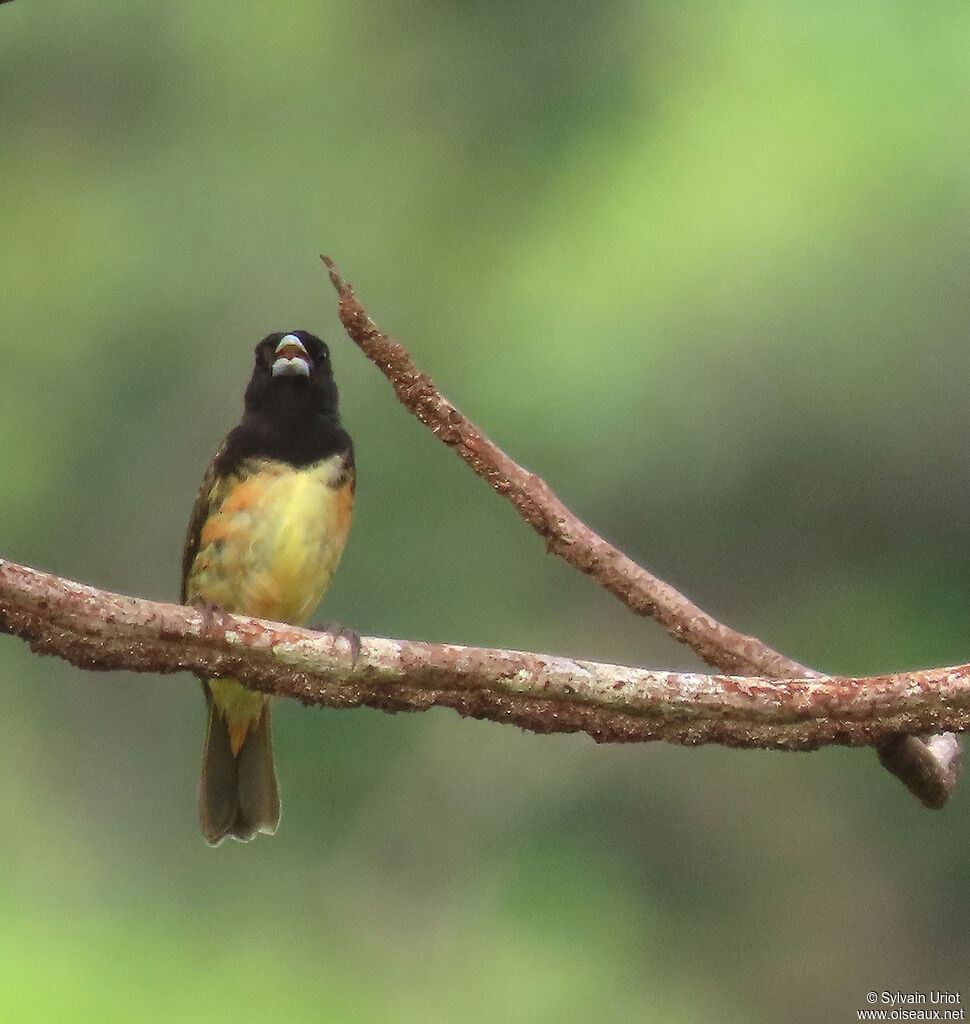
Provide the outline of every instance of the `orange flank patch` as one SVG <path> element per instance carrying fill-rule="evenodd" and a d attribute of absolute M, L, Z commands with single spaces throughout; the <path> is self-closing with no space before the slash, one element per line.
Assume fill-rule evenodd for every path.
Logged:
<path fill-rule="evenodd" d="M 205 522 L 200 535 L 200 549 L 220 541 L 227 541 L 232 535 L 232 524 L 219 517 L 211 517 Z"/>
<path fill-rule="evenodd" d="M 230 718 L 227 723 L 230 739 L 230 744 L 233 755 L 237 757 L 246 739 L 252 720 L 247 718 Z"/>
<path fill-rule="evenodd" d="M 222 505 L 220 510 L 221 514 L 230 514 L 250 508 L 258 504 L 264 493 L 266 481 L 258 473 L 241 481 L 234 486 Z"/>

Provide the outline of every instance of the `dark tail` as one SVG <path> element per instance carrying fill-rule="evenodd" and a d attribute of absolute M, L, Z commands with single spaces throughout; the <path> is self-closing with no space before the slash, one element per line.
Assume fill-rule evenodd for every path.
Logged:
<path fill-rule="evenodd" d="M 200 793 L 200 817 L 203 834 L 210 844 L 215 845 L 228 835 L 240 841 L 249 841 L 258 833 L 275 834 L 280 816 L 280 806 L 272 752 L 270 729 L 270 708 L 268 700 L 258 721 L 251 725 L 237 756 L 232 753 L 227 721 L 210 697 Z"/>

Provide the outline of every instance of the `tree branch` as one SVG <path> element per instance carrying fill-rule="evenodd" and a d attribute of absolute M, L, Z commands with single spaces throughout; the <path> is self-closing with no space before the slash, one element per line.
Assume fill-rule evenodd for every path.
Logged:
<path fill-rule="evenodd" d="M 675 639 L 690 646 L 708 665 L 728 673 L 762 675 L 777 679 L 820 677 L 819 673 L 783 655 L 756 638 L 739 633 L 713 618 L 668 584 L 648 572 L 589 528 L 561 502 L 544 480 L 524 469 L 491 441 L 440 393 L 432 380 L 417 369 L 404 347 L 378 329 L 328 256 L 321 256 L 339 297 L 339 316 L 350 337 L 387 377 L 401 403 L 499 493 L 512 503 L 522 518 L 545 540 L 547 549 L 592 578 L 634 612 L 654 619 Z M 927 807 L 941 807 L 955 788 L 961 770 L 962 748 L 956 736 L 906 736 L 886 738 L 879 751 L 881 763 L 901 780 Z"/>
<path fill-rule="evenodd" d="M 960 777 L 961 747 L 955 735 L 916 736 L 934 729 L 970 730 L 970 665 L 861 679 L 824 676 L 721 624 L 596 535 L 561 503 L 544 481 L 520 467 L 459 413 L 415 367 L 404 349 L 377 329 L 329 260 L 325 260 L 340 297 L 340 315 L 350 335 L 389 378 L 402 402 L 498 492 L 506 496 L 554 552 L 594 579 L 639 614 L 653 618 L 712 665 L 734 675 L 665 672 L 580 661 L 538 654 L 364 637 L 357 658 L 340 637 L 242 616 L 207 616 L 192 609 L 108 593 L 0 559 L 0 630 L 23 638 L 36 653 L 56 655 L 81 668 L 169 673 L 185 670 L 203 677 L 230 675 L 263 692 L 330 707 L 372 706 L 389 712 L 449 706 L 465 716 L 511 722 L 536 732 L 586 732 L 598 742 L 663 740 L 690 745 L 714 741 L 728 746 L 804 750 L 830 744 L 878 746 L 881 760 L 928 806 L 942 806 Z"/>
<path fill-rule="evenodd" d="M 226 613 L 212 617 L 187 607 L 132 598 L 100 590 L 0 559 L 0 630 L 23 638 L 35 653 L 56 655 L 83 669 L 169 673 L 188 670 L 202 677 L 230 675 L 263 692 L 328 707 L 372 707 L 393 713 L 448 706 L 464 716 L 513 723 L 537 733 L 584 731 L 598 742 L 665 741 L 687 745 L 712 742 L 734 747 L 806 750 L 829 744 L 869 746 L 894 735 L 940 728 L 970 730 L 970 665 L 869 678 L 814 677 L 784 681 L 650 670 L 580 661 L 550 655 L 366 637 L 355 660 L 345 637 Z"/>
<path fill-rule="evenodd" d="M 521 516 L 544 540 L 548 550 L 589 576 L 637 614 L 655 619 L 675 639 L 690 646 L 706 663 L 727 673 L 809 677 L 814 671 L 777 652 L 756 638 L 744 635 L 718 622 L 665 582 L 657 578 L 597 534 L 567 508 L 540 477 L 524 469 L 492 442 L 439 392 L 431 378 L 419 371 L 402 345 L 381 332 L 366 313 L 349 284 L 344 281 L 329 258 L 322 256 L 339 296 L 339 315 L 350 337 L 386 376 L 403 405 L 461 458 L 498 493 L 510 501 Z"/>

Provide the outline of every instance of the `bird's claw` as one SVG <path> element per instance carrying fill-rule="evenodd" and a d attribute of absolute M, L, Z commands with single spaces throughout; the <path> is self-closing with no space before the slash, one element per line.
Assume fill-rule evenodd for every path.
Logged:
<path fill-rule="evenodd" d="M 206 635 L 224 635 L 226 630 L 226 617 L 228 613 L 223 607 L 200 596 L 195 596 L 189 600 L 188 605 L 200 613 L 202 617 L 201 632 Z"/>
<path fill-rule="evenodd" d="M 350 647 L 352 666 L 356 665 L 361 649 L 361 636 L 354 630 L 339 623 L 325 622 L 308 627 L 316 631 L 330 633 L 335 639 L 342 637 L 347 641 Z"/>

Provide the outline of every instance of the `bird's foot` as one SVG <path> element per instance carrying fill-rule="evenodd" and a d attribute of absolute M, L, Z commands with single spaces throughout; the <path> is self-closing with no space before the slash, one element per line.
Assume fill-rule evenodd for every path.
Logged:
<path fill-rule="evenodd" d="M 319 624 L 315 624 L 307 627 L 315 631 L 328 633 L 337 638 L 343 638 L 349 643 L 352 660 L 352 666 L 355 666 L 361 650 L 361 639 L 359 634 L 352 629 L 341 624 L 333 622 L 324 622 Z"/>
<path fill-rule="evenodd" d="M 189 600 L 188 605 L 200 613 L 202 617 L 202 624 L 201 631 L 204 635 L 224 637 L 227 626 L 226 617 L 228 613 L 222 606 L 197 596 Z"/>

